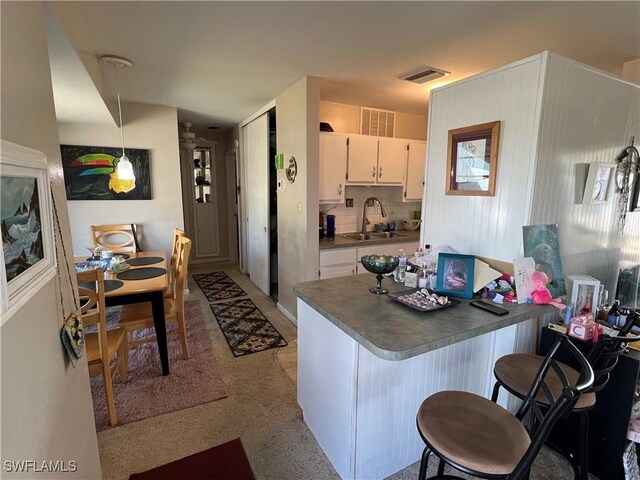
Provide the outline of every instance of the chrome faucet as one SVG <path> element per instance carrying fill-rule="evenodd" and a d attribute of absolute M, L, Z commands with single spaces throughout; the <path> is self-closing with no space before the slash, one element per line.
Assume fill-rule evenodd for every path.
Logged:
<path fill-rule="evenodd" d="M 377 197 L 370 197 L 365 200 L 363 207 L 362 227 L 360 235 L 361 240 L 365 240 L 369 237 L 366 230 L 367 223 L 369 223 L 366 217 L 366 208 L 369 201 L 377 201 L 380 207 L 382 217 L 386 217 L 386 212 L 382 203 Z"/>

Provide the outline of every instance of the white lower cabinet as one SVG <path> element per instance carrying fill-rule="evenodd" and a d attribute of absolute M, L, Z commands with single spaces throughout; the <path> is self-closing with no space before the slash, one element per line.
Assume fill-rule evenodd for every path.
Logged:
<path fill-rule="evenodd" d="M 362 256 L 374 254 L 383 255 L 397 255 L 399 249 L 403 249 L 407 257 L 414 253 L 419 244 L 419 239 L 408 242 L 380 244 L 360 247 L 352 247 L 340 249 L 336 249 L 324 250 L 320 252 L 320 264 L 319 279 L 333 278 L 357 274 L 369 273 L 361 264 L 360 259 Z"/>
<path fill-rule="evenodd" d="M 356 274 L 357 265 L 356 248 L 345 248 L 343 249 L 334 249 L 322 251 L 320 253 L 320 270 L 319 275 L 320 279 L 332 278 Z"/>

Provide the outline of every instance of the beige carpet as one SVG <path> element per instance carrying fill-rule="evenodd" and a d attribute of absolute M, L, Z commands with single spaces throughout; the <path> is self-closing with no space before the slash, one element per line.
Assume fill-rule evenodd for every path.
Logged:
<path fill-rule="evenodd" d="M 187 327 L 187 336 L 191 357 L 188 361 L 183 359 L 181 343 L 177 336 L 169 337 L 168 343 L 170 368 L 170 375 L 162 377 L 157 344 L 153 342 L 138 346 L 129 352 L 129 379 L 124 385 L 117 374 L 113 382 L 114 394 L 119 425 L 124 424 L 191 407 L 226 397 L 226 392 L 205 325 L 203 315 L 198 302 L 190 301 L 185 304 L 185 316 Z M 101 374 L 91 378 L 91 386 L 97 431 L 109 428 L 103 378 Z M 152 331 L 144 331 L 136 336 L 151 335 Z M 116 310 L 115 317 L 109 322 L 115 322 L 119 314 Z M 169 332 L 176 329 L 175 324 L 168 328 Z"/>

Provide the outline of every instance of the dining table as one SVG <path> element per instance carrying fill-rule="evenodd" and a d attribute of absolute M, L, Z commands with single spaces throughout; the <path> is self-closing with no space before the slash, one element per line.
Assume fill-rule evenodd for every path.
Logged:
<path fill-rule="evenodd" d="M 162 372 L 165 376 L 169 374 L 169 364 L 164 304 L 164 294 L 169 284 L 169 279 L 166 253 L 162 251 L 145 251 L 124 254 L 126 263 L 131 262 L 130 268 L 116 273 L 106 270 L 104 275 L 105 285 L 105 303 L 107 307 L 147 302 L 151 303 L 152 313 Z M 150 278 L 143 278 L 139 279 L 128 278 L 144 272 L 156 275 Z M 76 265 L 91 260 L 85 257 L 75 257 Z"/>

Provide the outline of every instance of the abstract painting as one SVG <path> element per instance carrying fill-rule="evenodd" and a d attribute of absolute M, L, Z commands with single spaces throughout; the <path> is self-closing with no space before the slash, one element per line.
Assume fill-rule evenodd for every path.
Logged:
<path fill-rule="evenodd" d="M 535 264 L 536 271 L 542 271 L 548 276 L 549 280 L 547 287 L 554 298 L 567 294 L 559 248 L 558 226 L 554 224 L 550 225 L 537 225 L 523 226 L 523 237 L 524 257 L 533 257 Z"/>
<path fill-rule="evenodd" d="M 67 200 L 151 200 L 151 183 L 149 159 L 149 150 L 143 149 L 125 149 L 125 153 L 133 167 L 135 180 L 120 180 L 117 173 L 118 163 L 122 153 L 122 149 L 114 147 L 102 147 L 67 145 L 61 145 L 61 151 Z"/>

